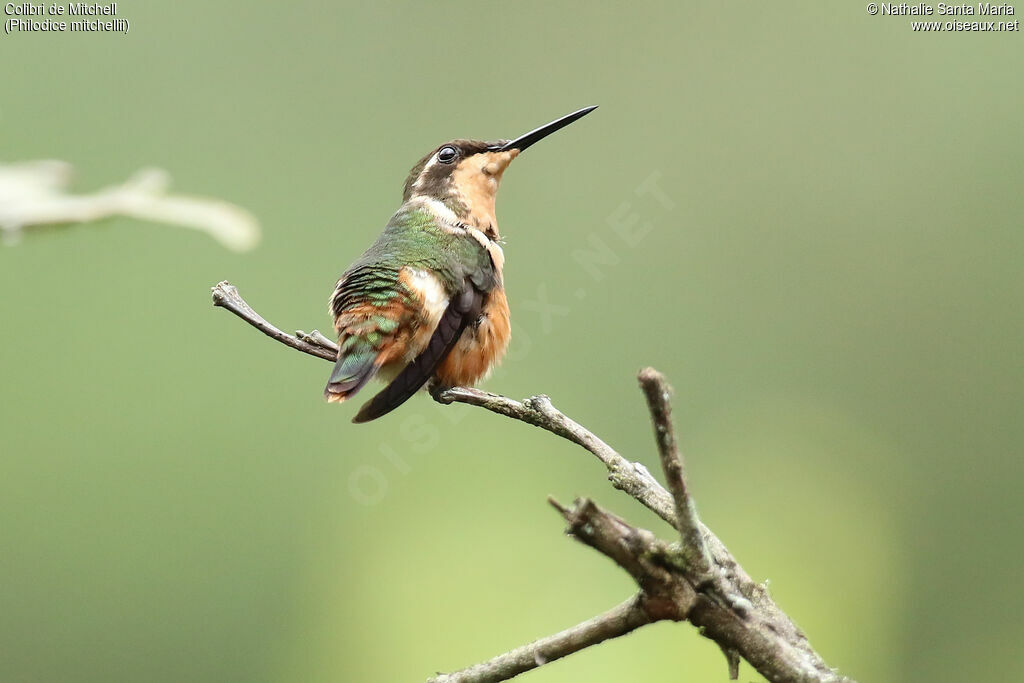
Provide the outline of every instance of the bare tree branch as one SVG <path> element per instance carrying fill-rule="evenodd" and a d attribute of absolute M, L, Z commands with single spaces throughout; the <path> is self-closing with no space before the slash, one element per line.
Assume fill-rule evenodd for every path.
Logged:
<path fill-rule="evenodd" d="M 489 683 L 507 680 L 520 674 L 609 639 L 624 635 L 654 620 L 641 607 L 639 597 L 633 597 L 608 611 L 571 628 L 521 647 L 482 663 L 457 672 L 445 674 L 441 673 L 429 679 L 427 683 Z"/>
<path fill-rule="evenodd" d="M 671 417 L 670 387 L 662 374 L 651 368 L 646 368 L 639 373 L 638 378 L 650 410 L 663 471 L 674 501 L 676 525 L 681 535 L 683 552 L 694 551 L 686 558 L 699 574 L 710 575 L 713 565 L 702 534 L 695 504 L 687 489 L 682 460 L 678 448 Z"/>
<path fill-rule="evenodd" d="M 264 319 L 249 306 L 239 295 L 237 289 L 225 280 L 212 288 L 213 302 L 215 306 L 224 308 L 273 339 L 302 352 L 333 362 L 337 359 L 337 347 L 315 330 L 309 336 L 299 332 L 295 337 L 285 333 Z"/>
<path fill-rule="evenodd" d="M 679 548 L 659 539 L 649 531 L 634 527 L 615 515 L 602 509 L 590 499 L 577 499 L 571 508 L 566 508 L 554 501 L 549 500 L 561 513 L 568 523 L 567 532 L 576 539 L 610 558 L 630 575 L 641 589 L 640 598 L 641 605 L 653 620 L 666 619 L 676 621 L 685 621 L 698 598 L 697 590 L 674 566 L 679 564 Z"/>
<path fill-rule="evenodd" d="M 670 544 L 658 539 L 652 532 L 634 527 L 584 498 L 568 509 L 551 500 L 567 521 L 570 535 L 612 559 L 634 578 L 641 592 L 615 608 L 576 626 L 458 672 L 434 676 L 429 683 L 478 683 L 506 680 L 538 666 L 658 620 L 688 621 L 721 647 L 727 658 L 732 679 L 738 675 L 738 654 L 770 681 L 853 683 L 831 669 L 813 649 L 804 634 L 772 600 L 764 588 L 752 580 L 716 536 L 700 522 L 688 488 L 671 421 L 668 384 L 660 373 L 648 368 L 638 376 L 651 412 L 659 452 L 671 494 L 640 464 L 628 460 L 595 435 L 556 409 L 547 396 L 539 395 L 520 401 L 475 389 L 459 387 L 434 390 L 434 399 L 444 404 L 466 403 L 546 430 L 579 445 L 597 457 L 607 468 L 612 485 L 633 497 L 679 531 L 682 542 Z M 214 305 L 223 307 L 274 339 L 303 352 L 334 362 L 338 348 L 319 333 L 288 335 L 259 316 L 226 281 L 213 288 Z"/>
<path fill-rule="evenodd" d="M 49 160 L 0 165 L 0 237 L 4 243 L 16 243 L 25 229 L 96 221 L 113 216 L 124 216 L 199 230 L 208 234 L 230 249 L 237 251 L 250 250 L 260 241 L 259 224 L 250 213 L 235 205 L 218 199 L 168 194 L 169 176 L 164 170 L 150 168 L 140 171 L 123 183 L 102 189 L 94 193 L 73 195 L 66 192 L 72 176 L 71 166 L 65 162 Z"/>
<path fill-rule="evenodd" d="M 744 615 L 748 604 L 744 598 L 739 597 L 723 579 L 718 567 L 714 564 L 704 539 L 695 503 L 688 490 L 682 456 L 679 450 L 671 415 L 671 387 L 663 375 L 652 368 L 644 368 L 637 376 L 650 411 L 663 472 L 675 503 L 676 526 L 681 536 L 680 554 L 701 586 L 709 582 L 713 584 L 717 595 L 728 603 L 737 614 Z M 720 646 L 727 660 L 730 678 L 734 680 L 738 678 L 739 652 L 720 642 Z"/>
<path fill-rule="evenodd" d="M 434 398 L 443 404 L 460 403 L 481 407 L 492 412 L 539 427 L 579 445 L 597 457 L 608 469 L 608 478 L 613 487 L 628 494 L 671 525 L 676 525 L 673 499 L 641 463 L 627 460 L 602 440 L 556 409 L 547 395 L 532 396 L 520 402 L 503 396 L 467 387 L 455 387 L 434 391 Z"/>
<path fill-rule="evenodd" d="M 690 621 L 702 635 L 716 642 L 727 654 L 731 674 L 735 672 L 731 653 L 736 652 L 770 681 L 850 681 L 831 670 L 809 647 L 805 650 L 782 638 L 776 629 L 779 625 L 768 616 L 757 611 L 738 613 L 716 593 L 715 587 L 695 583 L 698 578 L 686 561 L 679 545 L 663 542 L 649 531 L 636 528 L 587 499 L 578 499 L 570 509 L 561 509 L 569 525 L 569 532 L 578 540 L 607 556 L 631 575 L 641 589 L 641 604 L 652 620 Z"/>

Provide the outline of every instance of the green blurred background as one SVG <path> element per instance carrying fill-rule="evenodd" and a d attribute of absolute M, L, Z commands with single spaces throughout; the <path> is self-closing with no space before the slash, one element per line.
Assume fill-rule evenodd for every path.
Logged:
<path fill-rule="evenodd" d="M 670 530 L 608 484 L 597 461 L 540 431 L 468 407 L 441 407 L 420 396 L 386 419 L 361 427 L 348 423 L 356 406 L 327 406 L 320 395 L 329 365 L 282 348 L 209 304 L 209 286 L 229 278 L 261 313 L 286 329 L 329 328 L 325 302 L 339 273 L 370 243 L 398 203 L 405 172 L 426 150 L 449 137 L 511 137 L 586 104 L 602 108 L 523 155 L 506 175 L 499 206 L 515 332 L 508 360 L 486 387 L 517 398 L 541 391 L 628 456 L 656 468 L 652 436 L 634 375 L 645 364 L 664 370 L 676 386 L 676 417 L 702 516 L 806 632 L 828 662 L 862 681 L 964 681 L 1024 679 L 1021 564 L 1022 331 L 1021 276 L 1024 161 L 1021 34 L 915 34 L 906 18 L 869 16 L 861 3 L 628 3 L 614 7 L 469 2 L 392 4 L 192 2 L 117 4 L 130 34 L 0 35 L 2 159 L 60 158 L 76 164 L 78 191 L 92 191 L 154 163 L 171 171 L 177 190 L 235 201 L 258 215 L 266 235 L 257 251 L 235 255 L 201 234 L 126 220 L 33 234 L 0 253 L 3 377 L 0 398 L 0 681 L 415 681 L 469 664 L 575 623 L 622 601 L 634 588 L 619 568 L 568 538 L 544 498 L 586 495 L 669 538 Z M 686 625 L 659 624 L 526 675 L 528 681 L 726 680 L 719 650 Z M 643 238 L 625 241 L 612 224 L 633 215 Z M 644 180 L 658 184 L 666 199 L 636 192 Z M 588 266 L 578 251 L 606 252 L 604 263 Z M 740 680 L 760 680 L 745 664 Z"/>

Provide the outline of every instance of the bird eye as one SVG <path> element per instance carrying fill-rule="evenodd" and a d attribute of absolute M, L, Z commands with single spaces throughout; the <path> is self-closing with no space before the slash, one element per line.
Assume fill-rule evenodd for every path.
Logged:
<path fill-rule="evenodd" d="M 437 159 L 442 163 L 450 163 L 457 157 L 457 152 L 455 148 L 451 146 L 445 146 L 437 153 Z"/>

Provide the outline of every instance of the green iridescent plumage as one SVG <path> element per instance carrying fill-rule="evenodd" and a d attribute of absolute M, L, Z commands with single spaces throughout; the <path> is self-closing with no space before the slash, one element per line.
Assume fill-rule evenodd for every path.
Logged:
<path fill-rule="evenodd" d="M 332 312 L 336 315 L 357 304 L 369 302 L 382 305 L 392 301 L 395 296 L 408 299 L 414 295 L 400 282 L 399 273 L 406 266 L 427 271 L 437 276 L 450 296 L 461 290 L 468 281 L 481 291 L 490 291 L 497 282 L 497 274 L 487 250 L 476 240 L 463 234 L 456 234 L 442 226 L 434 215 L 422 208 L 403 206 L 391 219 L 377 240 L 343 275 L 332 303 Z"/>

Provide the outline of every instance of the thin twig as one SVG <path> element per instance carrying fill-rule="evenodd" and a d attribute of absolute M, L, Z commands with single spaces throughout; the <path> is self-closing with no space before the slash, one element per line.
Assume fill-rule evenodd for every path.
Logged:
<path fill-rule="evenodd" d="M 687 559 L 699 574 L 710 575 L 713 564 L 702 534 L 695 504 L 687 489 L 682 458 L 679 452 L 672 421 L 670 399 L 671 389 L 663 375 L 652 368 L 644 368 L 637 377 L 646 399 L 652 418 L 656 442 L 667 484 L 673 496 L 676 524 L 682 538 L 682 549 Z"/>
<path fill-rule="evenodd" d="M 615 488 L 628 494 L 672 526 L 677 524 L 671 495 L 660 485 L 643 464 L 629 461 L 598 437 L 555 408 L 548 396 L 538 395 L 519 401 L 503 396 L 467 387 L 454 387 L 434 392 L 434 399 L 444 404 L 459 403 L 481 407 L 492 412 L 539 427 L 579 445 L 597 457 L 607 468 L 609 480 Z"/>
<path fill-rule="evenodd" d="M 682 543 L 678 552 L 690 568 L 700 585 L 713 584 L 715 590 L 712 594 L 731 607 L 736 614 L 744 615 L 748 604 L 723 578 L 719 569 L 714 563 L 705 541 L 694 498 L 689 494 L 683 459 L 679 449 L 672 420 L 671 395 L 673 390 L 664 376 L 655 369 L 649 367 L 639 371 L 638 380 L 647 402 L 664 475 L 674 500 L 675 514 Z M 730 679 L 738 679 L 739 652 L 723 643 L 718 643 L 727 660 Z"/>
<path fill-rule="evenodd" d="M 507 680 L 520 674 L 609 639 L 625 635 L 653 620 L 641 606 L 638 597 L 632 597 L 614 608 L 568 629 L 505 653 L 490 660 L 453 673 L 439 674 L 429 679 L 427 683 L 491 683 Z"/>
<path fill-rule="evenodd" d="M 313 345 L 321 347 L 330 351 L 336 355 L 339 348 L 336 343 L 323 335 L 320 331 L 315 329 L 308 333 L 301 330 L 296 331 L 295 336 L 299 339 Z"/>
<path fill-rule="evenodd" d="M 337 359 L 337 345 L 330 349 L 319 343 L 312 343 L 288 334 L 279 329 L 267 321 L 250 307 L 238 293 L 237 289 L 226 281 L 222 281 L 212 288 L 212 296 L 214 305 L 226 309 L 273 339 L 302 352 L 333 362 Z"/>

